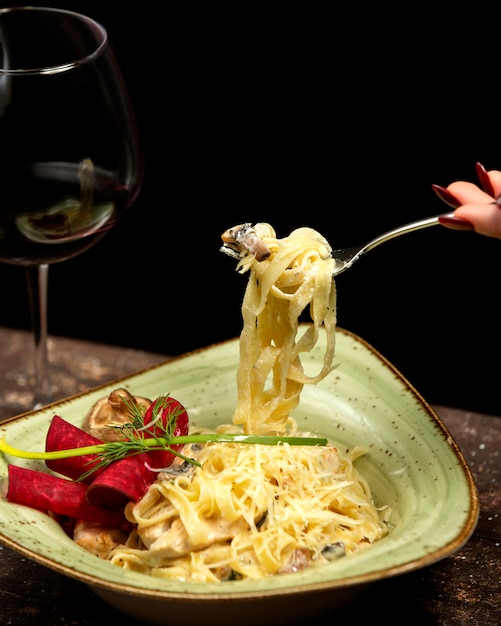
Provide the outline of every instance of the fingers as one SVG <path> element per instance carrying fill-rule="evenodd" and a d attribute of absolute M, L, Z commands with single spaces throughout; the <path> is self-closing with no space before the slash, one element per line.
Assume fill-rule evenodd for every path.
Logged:
<path fill-rule="evenodd" d="M 481 164 L 477 162 L 476 169 L 480 182 L 480 186 L 466 181 L 454 181 L 446 189 L 436 185 L 432 186 L 436 194 L 445 202 L 455 209 L 453 214 L 442 216 L 441 224 L 450 228 L 458 228 L 463 224 L 470 224 L 477 233 L 494 238 L 501 238 L 501 204 L 495 203 L 496 199 L 501 197 L 501 171 L 497 170 L 487 171 Z"/>
<path fill-rule="evenodd" d="M 450 184 L 447 189 L 462 205 L 467 204 L 475 204 L 488 203 L 492 202 L 494 198 L 481 189 L 476 185 L 470 182 L 462 181 L 457 181 Z"/>
<path fill-rule="evenodd" d="M 462 206 L 455 210 L 454 215 L 472 223 L 476 232 L 483 235 L 496 238 L 501 238 L 501 210 L 497 204 L 476 204 L 470 203 Z"/>
<path fill-rule="evenodd" d="M 497 198 L 501 193 L 501 171 L 496 170 L 492 170 L 488 172 L 489 178 L 494 191 L 494 197 Z"/>
<path fill-rule="evenodd" d="M 452 194 L 462 203 L 462 206 L 456 209 L 454 213 L 455 216 L 466 220 L 472 223 L 476 232 L 483 235 L 496 238 L 501 238 L 501 210 L 499 206 L 493 203 L 494 199 L 501 195 L 501 171 L 496 170 L 492 170 L 484 173 L 488 176 L 489 190 L 493 192 L 493 196 L 471 183 L 459 181 L 452 183 L 447 189 Z"/>

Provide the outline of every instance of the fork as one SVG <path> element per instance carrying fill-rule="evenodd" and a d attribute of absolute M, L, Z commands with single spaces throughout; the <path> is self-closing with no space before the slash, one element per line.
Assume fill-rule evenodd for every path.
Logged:
<path fill-rule="evenodd" d="M 335 267 L 332 276 L 336 276 L 348 269 L 367 252 L 390 240 L 405 234 L 429 227 L 439 225 L 439 218 L 442 216 L 436 216 L 412 222 L 386 232 L 373 239 L 365 244 L 343 249 L 333 250 L 332 255 L 335 261 Z"/>

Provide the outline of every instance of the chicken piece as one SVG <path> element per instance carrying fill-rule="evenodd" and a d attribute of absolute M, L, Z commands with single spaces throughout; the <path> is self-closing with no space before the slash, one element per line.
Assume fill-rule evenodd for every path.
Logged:
<path fill-rule="evenodd" d="M 80 546 L 89 552 L 106 561 L 111 550 L 120 545 L 125 544 L 128 538 L 128 533 L 115 528 L 108 528 L 99 523 L 77 520 L 73 533 L 73 540 Z"/>
<path fill-rule="evenodd" d="M 187 532 L 180 518 L 175 518 L 170 524 L 165 522 L 144 528 L 138 529 L 138 533 L 143 543 L 151 553 L 161 558 L 176 558 L 187 554 L 193 550 L 201 550 L 213 544 L 230 540 L 239 532 L 247 528 L 247 524 L 243 518 L 231 523 L 222 517 L 200 520 L 201 527 L 196 530 L 200 541 L 194 542 Z"/>
<path fill-rule="evenodd" d="M 286 573 L 296 572 L 301 570 L 306 569 L 310 566 L 311 562 L 311 555 L 310 551 L 305 548 L 297 548 L 293 553 L 288 563 L 281 567 L 278 571 L 279 574 Z"/>

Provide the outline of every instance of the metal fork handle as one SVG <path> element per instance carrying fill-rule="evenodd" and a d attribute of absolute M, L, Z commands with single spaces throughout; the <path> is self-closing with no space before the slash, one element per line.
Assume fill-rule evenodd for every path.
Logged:
<path fill-rule="evenodd" d="M 389 231 L 377 237 L 366 244 L 360 250 L 360 254 L 364 253 L 389 240 L 404 234 L 439 224 L 439 216 L 435 216 L 404 225 Z"/>
<path fill-rule="evenodd" d="M 344 250 L 333 251 L 333 257 L 342 262 L 344 259 L 346 262 L 335 269 L 333 273 L 335 276 L 347 269 L 365 253 L 373 249 L 381 244 L 399 236 L 439 224 L 439 215 L 433 217 L 427 218 L 406 224 L 386 232 L 373 239 L 362 246 L 354 247 Z M 345 254 L 343 259 L 343 251 Z"/>

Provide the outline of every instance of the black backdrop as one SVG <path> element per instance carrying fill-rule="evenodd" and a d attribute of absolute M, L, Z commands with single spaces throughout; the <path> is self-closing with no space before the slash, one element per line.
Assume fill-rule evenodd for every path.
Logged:
<path fill-rule="evenodd" d="M 241 329 L 240 304 L 247 277 L 236 274 L 234 261 L 219 252 L 221 232 L 243 221 L 269 221 L 282 237 L 301 224 L 312 226 L 326 236 L 334 247 L 352 245 L 405 222 L 448 211 L 431 190 L 431 183 L 446 185 L 454 179 L 474 179 L 476 160 L 491 168 L 501 168 L 501 152 L 498 148 L 500 102 L 498 80 L 501 51 L 494 21 L 482 9 L 440 18 L 422 5 L 409 6 L 405 16 L 386 8 L 324 10 L 303 3 L 274 10 L 247 5 L 201 8 L 189 3 L 183 10 L 146 0 L 140 3 L 58 2 L 52 5 L 86 12 L 106 25 L 138 115 L 146 162 L 144 187 L 129 217 L 91 251 L 50 269 L 49 332 L 175 355 L 237 335 Z M 476 235 L 436 228 L 409 235 L 374 251 L 337 279 L 339 325 L 359 334 L 391 361 L 428 401 L 500 414 L 498 354 L 501 350 L 497 304 L 501 242 Z M 0 267 L 1 325 L 29 328 L 28 305 L 22 268 L 4 265 Z"/>

